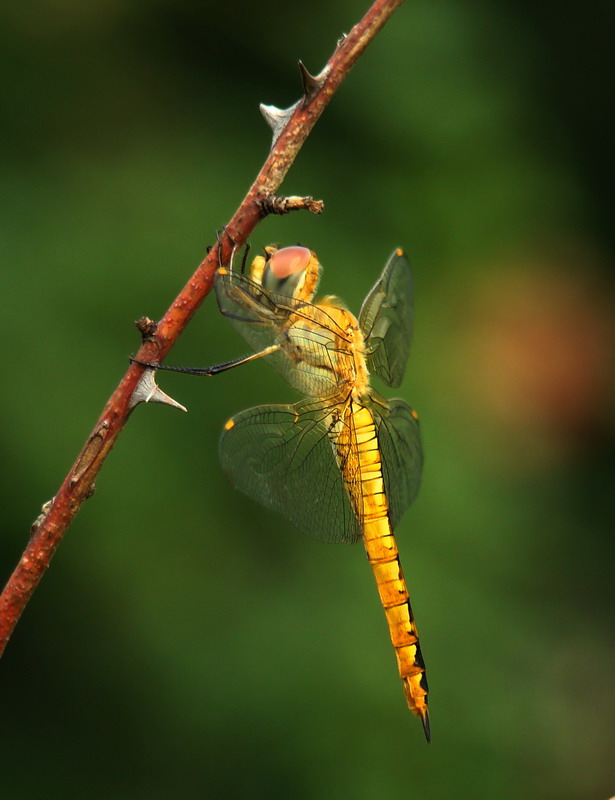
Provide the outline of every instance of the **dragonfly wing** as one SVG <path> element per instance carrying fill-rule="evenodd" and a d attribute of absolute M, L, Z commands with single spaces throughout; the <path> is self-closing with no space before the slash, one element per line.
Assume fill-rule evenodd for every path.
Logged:
<path fill-rule="evenodd" d="M 276 343 L 281 328 L 288 317 L 288 313 L 281 304 L 277 303 L 269 292 L 243 274 L 223 269 L 216 273 L 214 286 L 220 311 L 227 317 L 235 328 L 256 352 L 260 351 Z M 266 357 L 276 368 L 283 372 L 290 368 L 289 360 L 283 353 L 279 352 Z"/>
<path fill-rule="evenodd" d="M 423 463 L 423 454 L 419 427 L 416 415 L 404 400 L 394 399 L 388 402 L 388 412 L 385 412 L 376 405 L 370 407 L 377 423 L 378 439 L 383 467 L 384 482 L 389 506 L 389 517 L 393 530 L 405 511 L 416 497 L 420 485 Z"/>
<path fill-rule="evenodd" d="M 285 515 L 298 529 L 321 541 L 354 543 L 360 538 L 361 530 L 348 492 L 345 488 L 335 452 L 329 436 L 330 418 L 323 405 L 303 402 L 292 405 L 269 405 L 253 408 L 240 413 L 227 422 L 220 441 L 220 456 L 222 465 L 236 488 L 267 507 Z"/>
<path fill-rule="evenodd" d="M 381 277 L 367 296 L 362 306 L 359 318 L 359 322 L 365 341 L 367 366 L 370 372 L 383 380 L 388 386 L 397 387 L 402 381 L 409 352 L 413 325 L 413 281 L 409 264 L 404 252 L 398 249 L 391 256 L 386 264 Z"/>
<path fill-rule="evenodd" d="M 314 396 L 325 396 L 334 392 L 338 387 L 340 379 L 335 367 L 340 360 L 336 338 L 345 333 L 326 311 L 312 304 L 269 291 L 243 274 L 220 269 L 216 274 L 215 286 L 218 303 L 221 311 L 256 352 L 275 344 L 279 345 L 280 349 L 265 357 L 277 369 L 293 387 L 303 394 Z"/>

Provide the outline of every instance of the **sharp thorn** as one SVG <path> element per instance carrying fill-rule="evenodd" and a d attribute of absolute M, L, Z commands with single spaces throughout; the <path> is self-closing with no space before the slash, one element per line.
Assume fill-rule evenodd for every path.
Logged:
<path fill-rule="evenodd" d="M 176 401 L 160 389 L 155 381 L 155 370 L 151 368 L 147 368 L 143 374 L 132 395 L 129 404 L 130 410 L 143 401 L 145 403 L 153 402 L 165 404 L 186 412 L 187 410 L 184 406 Z"/>
<path fill-rule="evenodd" d="M 298 62 L 305 98 L 308 102 L 318 89 L 319 85 L 315 76 L 311 75 L 301 60 Z"/>
<path fill-rule="evenodd" d="M 269 126 L 275 132 L 276 126 L 277 128 L 279 118 L 285 113 L 285 111 L 274 106 L 261 103 L 259 109 L 262 115 Z"/>
<path fill-rule="evenodd" d="M 329 68 L 327 65 L 317 76 L 313 76 L 306 68 L 302 61 L 298 61 L 304 93 L 304 102 L 310 102 L 322 86 L 329 73 Z"/>
<path fill-rule="evenodd" d="M 310 102 L 322 86 L 330 71 L 330 67 L 326 66 L 317 76 L 313 76 L 306 68 L 303 62 L 299 61 L 299 67 L 303 86 L 304 94 L 303 98 L 288 108 L 282 109 L 272 105 L 260 104 L 259 108 L 265 120 L 273 132 L 273 140 L 272 145 L 274 144 L 296 109 L 301 102 L 305 103 Z"/>
<path fill-rule="evenodd" d="M 165 404 L 187 413 L 187 408 L 172 398 L 156 386 L 154 391 L 146 401 L 147 402 L 155 402 Z"/>
<path fill-rule="evenodd" d="M 300 101 L 285 109 L 281 109 L 271 105 L 260 104 L 259 108 L 265 120 L 273 132 L 273 138 L 272 145 L 274 144 L 297 107 Z"/>

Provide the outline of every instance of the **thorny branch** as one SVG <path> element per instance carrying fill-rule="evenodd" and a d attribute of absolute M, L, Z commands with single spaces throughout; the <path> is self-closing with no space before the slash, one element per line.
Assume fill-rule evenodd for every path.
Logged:
<path fill-rule="evenodd" d="M 227 234 L 212 248 L 183 288 L 157 326 L 145 318 L 138 323 L 144 341 L 135 358 L 145 362 L 159 361 L 164 358 L 210 290 L 219 258 L 218 249 L 222 246 L 221 261 L 226 264 L 231 252 L 233 242 L 242 246 L 260 220 L 270 213 L 283 213 L 298 207 L 317 211 L 318 202 L 308 198 L 277 198 L 276 193 L 300 149 L 316 122 L 358 58 L 403 0 L 376 0 L 359 23 L 341 40 L 323 70 L 313 77 L 300 62 L 304 96 L 291 108 L 283 110 L 270 106 L 260 107 L 274 135 L 272 148 L 262 168 L 238 209 L 226 227 Z M 31 537 L 19 562 L 0 597 L 0 655 L 2 654 L 18 620 L 49 564 L 70 523 L 84 501 L 94 492 L 94 481 L 134 406 L 142 401 L 170 402 L 152 382 L 152 372 L 137 363 L 132 363 L 106 405 L 93 430 L 54 498 L 46 504 L 31 530 Z"/>

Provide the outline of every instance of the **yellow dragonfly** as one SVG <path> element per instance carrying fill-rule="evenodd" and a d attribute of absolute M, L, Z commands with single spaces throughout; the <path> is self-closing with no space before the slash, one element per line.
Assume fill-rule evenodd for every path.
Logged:
<path fill-rule="evenodd" d="M 229 265 L 218 269 L 214 284 L 220 308 L 255 351 L 249 356 L 208 368 L 172 368 L 209 376 L 265 356 L 306 399 L 291 405 L 264 405 L 241 412 L 227 421 L 220 442 L 220 459 L 234 486 L 265 506 L 286 516 L 297 528 L 322 541 L 353 543 L 362 540 L 372 567 L 394 647 L 407 705 L 421 719 L 427 741 L 431 737 L 427 704 L 428 686 L 417 630 L 393 532 L 402 515 L 418 493 L 423 460 L 417 415 L 402 399 L 386 400 L 370 386 L 370 372 L 392 388 L 401 384 L 408 355 L 413 323 L 413 292 L 411 272 L 404 252 L 398 249 L 390 257 L 381 276 L 364 301 L 358 320 L 335 296 L 314 299 L 321 269 L 317 256 L 304 246 L 269 247 L 253 260 L 248 274 Z"/>

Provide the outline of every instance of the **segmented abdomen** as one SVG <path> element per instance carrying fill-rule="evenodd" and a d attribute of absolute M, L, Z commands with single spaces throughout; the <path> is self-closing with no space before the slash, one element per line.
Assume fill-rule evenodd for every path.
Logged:
<path fill-rule="evenodd" d="M 397 547 L 388 516 L 388 504 L 386 496 L 376 429 L 373 417 L 368 408 L 354 405 L 349 416 L 352 420 L 350 435 L 355 438 L 356 444 L 353 455 L 348 461 L 356 460 L 356 464 L 347 463 L 345 471 L 352 472 L 354 477 L 353 501 L 358 508 L 363 524 L 363 537 L 367 556 L 373 570 L 381 602 L 384 607 L 392 642 L 395 649 L 399 672 L 408 706 L 413 713 L 420 717 L 428 740 L 430 736 L 427 702 L 428 689 L 424 664 L 419 643 L 418 634 L 400 561 Z"/>

